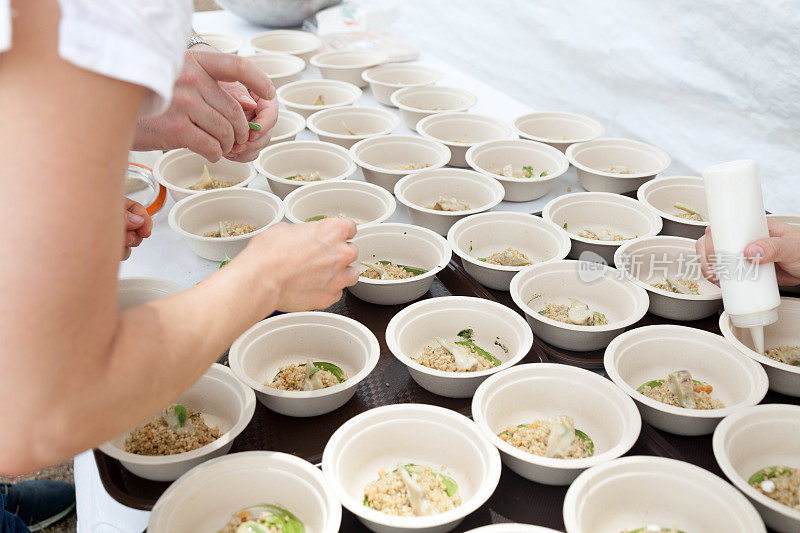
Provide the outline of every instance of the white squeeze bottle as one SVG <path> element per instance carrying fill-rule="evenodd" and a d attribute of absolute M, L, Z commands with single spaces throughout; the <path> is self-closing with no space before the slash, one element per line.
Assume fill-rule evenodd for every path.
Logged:
<path fill-rule="evenodd" d="M 721 286 L 724 306 L 734 326 L 750 329 L 756 352 L 764 353 L 764 338 L 763 327 L 777 321 L 780 298 L 774 264 L 770 263 L 755 265 L 744 258 L 744 249 L 751 243 L 769 236 L 760 183 L 757 162 L 750 160 L 741 160 L 719 164 L 706 168 L 703 173 L 709 220 L 715 252 L 716 274 Z"/>

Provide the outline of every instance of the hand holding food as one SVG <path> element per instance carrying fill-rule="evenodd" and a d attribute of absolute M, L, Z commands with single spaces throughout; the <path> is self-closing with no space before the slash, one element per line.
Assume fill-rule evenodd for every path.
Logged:
<path fill-rule="evenodd" d="M 132 248 L 139 246 L 144 238 L 149 237 L 151 233 L 153 224 L 152 220 L 144 207 L 136 201 L 125 198 L 125 214 L 126 229 L 123 246 L 122 261 L 126 260 L 131 254 Z"/>
<path fill-rule="evenodd" d="M 777 279 L 780 286 L 791 286 L 800 285 L 800 229 L 774 219 L 768 218 L 767 221 L 770 237 L 749 244 L 744 251 L 745 256 L 752 264 L 775 263 Z M 710 228 L 706 228 L 706 234 L 697 241 L 695 247 L 700 258 L 702 271 L 705 277 L 715 283 L 719 283 L 714 272 L 713 260 L 715 252 Z"/>

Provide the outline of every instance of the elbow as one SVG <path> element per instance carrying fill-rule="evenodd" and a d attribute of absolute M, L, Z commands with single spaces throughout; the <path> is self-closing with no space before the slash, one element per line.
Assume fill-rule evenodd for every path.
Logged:
<path fill-rule="evenodd" d="M 69 447 L 67 442 L 69 433 L 62 432 L 63 427 L 49 418 L 25 413 L 16 412 L 10 417 L 0 416 L 0 420 L 4 420 L 0 432 L 0 474 L 8 476 L 15 476 L 22 475 L 42 469 L 67 459 L 71 455 L 63 453 Z"/>

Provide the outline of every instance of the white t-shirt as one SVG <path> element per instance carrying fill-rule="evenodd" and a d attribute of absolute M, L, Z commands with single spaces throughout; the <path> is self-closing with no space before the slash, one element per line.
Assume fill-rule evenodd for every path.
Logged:
<path fill-rule="evenodd" d="M 59 53 L 62 58 L 82 68 L 110 77 L 146 87 L 151 90 L 140 111 L 141 115 L 158 114 L 166 110 L 172 95 L 173 86 L 182 66 L 191 25 L 192 2 L 187 0 L 59 0 L 61 15 L 59 26 Z M 10 0 L 0 0 L 0 53 L 9 49 L 13 43 Z"/>

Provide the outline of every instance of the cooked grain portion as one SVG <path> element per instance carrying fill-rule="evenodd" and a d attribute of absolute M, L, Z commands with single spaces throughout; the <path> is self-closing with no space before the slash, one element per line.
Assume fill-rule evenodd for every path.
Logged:
<path fill-rule="evenodd" d="M 800 345 L 787 345 L 783 346 L 772 348 L 765 352 L 765 356 L 782 363 L 795 366 L 800 366 Z"/>
<path fill-rule="evenodd" d="M 536 455 L 567 459 L 578 459 L 593 456 L 594 448 L 592 441 L 584 434 L 578 430 L 574 430 L 574 426 L 570 417 L 554 417 L 554 419 L 537 419 L 530 423 L 515 426 L 511 425 L 498 435 L 504 441 L 522 450 Z M 548 443 L 550 439 L 554 420 L 559 418 L 565 419 L 574 431 L 572 438 L 564 449 L 556 450 L 551 445 L 550 449 L 551 453 L 548 455 Z"/>
<path fill-rule="evenodd" d="M 233 514 L 231 519 L 216 533 L 281 533 L 285 531 L 296 533 L 305 531 L 305 526 L 301 520 L 288 510 L 273 504 L 257 504 Z"/>
<path fill-rule="evenodd" d="M 373 509 L 389 515 L 402 516 L 419 516 L 425 514 L 438 514 L 455 508 L 461 505 L 461 499 L 458 493 L 457 486 L 450 478 L 432 470 L 431 468 L 417 465 L 400 466 L 390 473 L 381 468 L 378 473 L 378 479 L 367 484 L 364 489 L 364 504 Z M 420 488 L 428 502 L 429 508 L 424 511 L 420 510 L 419 505 L 414 504 L 408 488 L 408 483 L 404 482 L 399 472 L 400 467 L 404 469 L 409 475 L 415 487 Z M 450 483 L 449 492 L 447 483 Z"/>
<path fill-rule="evenodd" d="M 285 179 L 294 181 L 309 182 L 320 181 L 324 179 L 320 175 L 319 171 L 311 171 L 307 172 L 300 172 L 296 174 L 289 176 L 285 177 Z"/>
<path fill-rule="evenodd" d="M 625 529 L 620 533 L 685 533 L 675 527 L 664 528 L 656 524 L 650 524 L 646 526 L 632 530 Z"/>
<path fill-rule="evenodd" d="M 202 174 L 199 180 L 187 189 L 202 191 L 230 187 L 240 182 L 241 181 L 227 180 L 222 180 L 211 176 L 206 165 L 204 165 Z"/>
<path fill-rule="evenodd" d="M 596 231 L 588 229 L 583 229 L 578 235 L 584 238 L 602 241 L 619 241 L 629 239 L 609 229 L 605 228 Z"/>
<path fill-rule="evenodd" d="M 782 504 L 794 509 L 800 509 L 800 468 L 794 468 L 786 466 L 770 466 L 758 471 L 750 477 L 749 484 L 761 493 Z"/>
<path fill-rule="evenodd" d="M 424 270 L 397 264 L 393 262 L 380 261 L 375 263 L 360 262 L 367 268 L 359 274 L 360 276 L 371 279 L 396 280 L 407 279 L 423 273 Z"/>
<path fill-rule="evenodd" d="M 317 390 L 337 385 L 342 382 L 346 381 L 348 378 L 346 374 L 342 374 L 341 380 L 334 374 L 330 371 L 322 368 L 318 368 L 314 365 L 317 370 L 313 371 L 311 378 L 315 381 L 315 386 L 310 389 L 305 388 L 307 377 L 307 372 L 306 368 L 308 363 L 294 363 L 287 366 L 280 367 L 279 371 L 272 381 L 268 381 L 263 384 L 276 389 L 292 391 Z"/>
<path fill-rule="evenodd" d="M 154 456 L 171 455 L 190 451 L 199 448 L 212 442 L 219 438 L 221 433 L 218 427 L 211 428 L 205 424 L 201 414 L 187 407 L 187 414 L 185 424 L 182 428 L 177 428 L 167 422 L 166 416 L 168 410 L 147 424 L 134 428 L 125 442 L 125 451 L 129 453 Z"/>
<path fill-rule="evenodd" d="M 486 370 L 495 367 L 489 360 L 482 357 L 471 347 L 464 347 L 474 356 L 477 361 L 477 365 L 467 370 L 461 370 L 457 368 L 455 356 L 448 350 L 442 346 L 426 345 L 422 353 L 415 361 L 422 365 L 437 370 L 452 372 L 472 372 Z"/>
<path fill-rule="evenodd" d="M 641 387 L 639 392 L 645 396 L 665 404 L 679 407 L 683 407 L 676 396 L 670 388 L 666 380 L 658 380 L 664 382 L 654 388 L 646 385 Z M 697 384 L 694 389 L 695 395 L 696 409 L 704 410 L 711 409 L 720 409 L 725 407 L 724 403 L 711 395 L 713 389 L 711 385 Z"/>
<path fill-rule="evenodd" d="M 696 213 L 691 213 L 683 210 L 679 210 L 675 215 L 679 218 L 696 221 L 704 221 L 703 217 Z"/>
<path fill-rule="evenodd" d="M 507 249 L 493 253 L 485 258 L 478 258 L 481 260 L 491 264 L 506 266 L 526 266 L 534 264 L 524 253 L 517 249 L 510 247 Z"/>
<path fill-rule="evenodd" d="M 421 164 L 409 163 L 398 165 L 389 168 L 392 170 L 412 170 L 423 169 L 429 167 L 430 165 L 429 163 Z"/>
<path fill-rule="evenodd" d="M 627 167 L 623 165 L 614 165 L 604 171 L 607 172 L 617 174 L 633 174 L 634 172 Z"/>
<path fill-rule="evenodd" d="M 589 310 L 585 304 L 579 307 L 574 304 L 569 306 L 562 304 L 547 303 L 543 309 L 539 311 L 539 314 L 553 320 L 565 323 L 579 325 L 598 326 L 608 324 L 608 320 L 605 315 L 599 312 Z M 582 303 L 572 299 L 575 302 Z"/>
<path fill-rule="evenodd" d="M 229 221 L 220 221 L 220 229 L 213 231 L 206 232 L 202 235 L 205 237 L 217 238 L 224 237 L 242 236 L 256 231 L 256 227 L 246 223 Z M 228 235 L 223 235 L 222 227 Z"/>
<path fill-rule="evenodd" d="M 699 295 L 699 283 L 695 280 L 690 280 L 682 278 L 665 278 L 663 281 L 655 282 L 650 285 L 654 287 L 665 291 L 682 294 Z"/>
<path fill-rule="evenodd" d="M 544 177 L 548 174 L 547 169 L 538 173 L 534 171 L 532 166 L 523 166 L 518 170 L 511 164 L 507 164 L 502 169 L 493 171 L 493 173 L 504 177 L 525 178 L 531 178 Z"/>
<path fill-rule="evenodd" d="M 431 206 L 430 209 L 441 211 L 459 211 L 470 210 L 470 205 L 454 197 L 444 197 L 440 195 L 436 203 Z"/>

